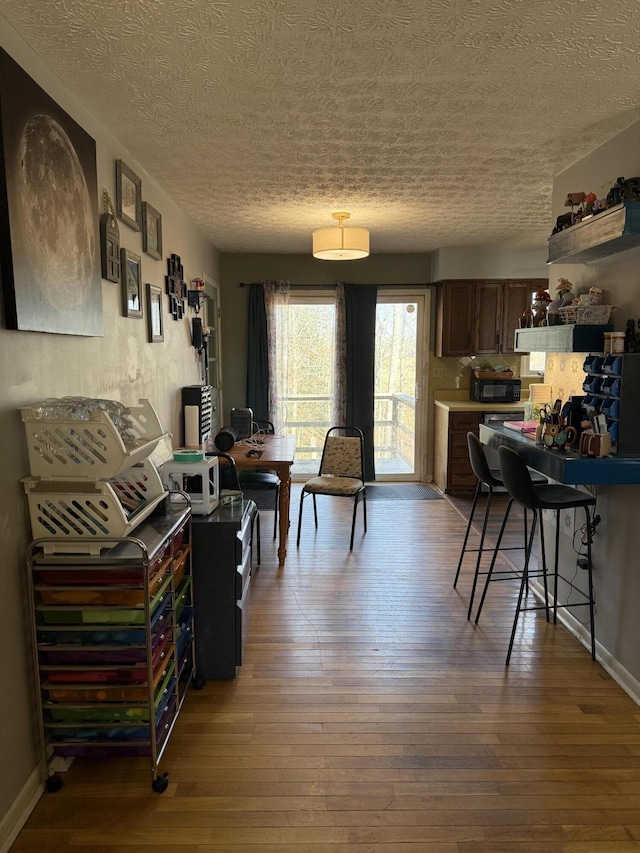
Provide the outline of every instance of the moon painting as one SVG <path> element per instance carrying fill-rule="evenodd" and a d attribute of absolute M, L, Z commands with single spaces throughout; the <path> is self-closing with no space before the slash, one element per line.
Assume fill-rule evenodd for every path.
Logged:
<path fill-rule="evenodd" d="M 5 173 L 0 182 L 0 260 L 7 327 L 16 329 L 79 335 L 103 335 L 95 151 L 95 143 L 5 52 L 0 52 L 0 100 L 2 116 L 2 149 Z"/>

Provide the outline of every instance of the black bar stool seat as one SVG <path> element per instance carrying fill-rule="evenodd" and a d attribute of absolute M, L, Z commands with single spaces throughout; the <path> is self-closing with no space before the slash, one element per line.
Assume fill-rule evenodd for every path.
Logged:
<path fill-rule="evenodd" d="M 588 606 L 591 637 L 591 658 L 596 659 L 591 545 L 592 541 L 592 528 L 591 509 L 596 503 L 596 498 L 591 494 L 570 486 L 550 483 L 540 485 L 533 482 L 526 464 L 515 450 L 502 446 L 499 450 L 500 467 L 502 479 L 512 501 L 534 514 L 525 554 L 525 561 L 506 661 L 509 665 L 518 621 L 521 611 L 545 609 L 549 621 L 549 606 L 546 557 L 544 535 L 541 513 L 544 509 L 556 512 L 555 556 L 553 574 L 554 587 L 553 596 L 553 623 L 557 623 L 557 609 L 562 608 L 573 608 L 579 606 Z M 563 509 L 584 508 L 586 519 L 586 566 L 588 589 L 587 593 L 573 584 L 572 580 L 561 576 L 559 572 L 559 558 L 560 513 Z M 540 528 L 542 571 L 544 582 L 544 604 L 540 606 L 522 607 L 522 601 L 530 579 L 529 565 L 535 532 L 538 523 Z M 558 603 L 558 582 L 560 578 L 568 585 L 571 591 L 580 594 L 585 600 L 562 604 Z M 492 565 L 487 574 L 478 613 L 481 609 L 491 579 Z M 499 549 L 505 526 L 503 521 L 495 549 Z"/>
<path fill-rule="evenodd" d="M 479 576 L 486 575 L 491 571 L 494 581 L 498 579 L 494 575 L 514 577 L 513 572 L 509 571 L 493 571 L 498 549 L 485 548 L 486 533 L 490 514 L 492 501 L 495 490 L 504 486 L 500 469 L 490 467 L 482 444 L 476 434 L 468 431 L 467 438 L 470 464 L 477 479 L 477 483 L 453 586 L 456 589 L 465 553 L 477 553 L 477 558 L 468 609 L 467 618 L 470 620 Z M 484 516 L 478 548 L 467 548 L 468 541 L 478 501 L 483 485 L 488 489 Z M 481 563 L 483 552 L 493 551 L 493 556 L 490 568 L 486 571 L 481 571 Z M 547 478 L 538 472 L 531 471 L 531 478 L 536 483 L 548 483 Z M 525 511 L 524 534 L 524 545 L 517 548 L 522 549 L 526 548 L 527 536 L 527 520 Z M 503 520 L 505 525 L 512 503 L 510 499 Z M 479 612 L 476 618 L 476 624 L 479 617 Z"/>

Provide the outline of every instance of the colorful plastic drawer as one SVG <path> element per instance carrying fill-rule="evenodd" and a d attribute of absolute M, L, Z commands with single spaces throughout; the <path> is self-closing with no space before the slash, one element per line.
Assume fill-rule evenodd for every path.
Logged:
<path fill-rule="evenodd" d="M 188 528 L 188 523 L 184 523 L 174 534 L 172 538 L 172 543 L 175 555 L 181 549 L 185 540 L 185 536 Z"/>
<path fill-rule="evenodd" d="M 39 658 L 41 665 L 76 665 L 85 664 L 91 666 L 102 664 L 132 664 L 145 662 L 147 657 L 146 647 L 138 647 L 114 648 L 108 647 L 102 648 L 98 647 L 93 649 L 85 647 L 71 649 L 67 648 L 53 647 L 53 648 L 39 649 Z"/>
<path fill-rule="evenodd" d="M 176 592 L 176 600 L 175 607 L 176 621 L 179 623 L 181 619 L 181 615 L 185 606 L 191 602 L 191 576 L 189 576 L 184 578 L 182 583 Z"/>
<path fill-rule="evenodd" d="M 34 582 L 51 586 L 104 586 L 108 585 L 137 587 L 143 584 L 144 574 L 141 566 L 126 568 L 115 566 L 111 568 L 93 569 L 82 566 L 75 568 L 63 568 L 40 566 L 34 573 Z"/>
<path fill-rule="evenodd" d="M 53 745 L 64 742 L 82 742 L 89 743 L 93 742 L 106 743 L 113 741 L 123 742 L 134 741 L 149 741 L 151 733 L 150 726 L 116 726 L 107 724 L 103 725 L 70 727 L 59 726 L 54 724 L 47 724 L 46 728 L 50 741 Z"/>
<path fill-rule="evenodd" d="M 168 654 L 168 648 L 170 641 L 172 638 L 170 633 L 162 634 L 162 639 L 156 646 L 152 653 L 152 667 L 154 671 L 158 665 L 162 660 L 165 660 Z"/>
<path fill-rule="evenodd" d="M 184 576 L 188 558 L 190 550 L 190 546 L 186 546 L 180 550 L 173 564 L 174 582 L 176 589 L 180 586 Z"/>
<path fill-rule="evenodd" d="M 144 606 L 134 609 L 119 608 L 115 606 L 103 609 L 99 607 L 93 608 L 88 607 L 78 610 L 64 608 L 54 609 L 54 605 L 46 605 L 38 608 L 39 612 L 44 620 L 48 624 L 127 624 L 131 625 L 144 624 L 146 620 L 146 615 Z M 163 604 L 170 591 L 171 576 L 169 575 L 165 579 L 160 589 L 155 593 L 150 606 L 152 611 Z"/>
<path fill-rule="evenodd" d="M 193 632 L 192 627 L 194 608 L 190 606 L 185 606 L 182 612 L 179 624 L 177 628 L 177 649 L 178 659 L 181 659 L 186 649 L 193 639 Z"/>
<path fill-rule="evenodd" d="M 38 632 L 38 641 L 40 646 L 57 644 L 71 646 L 129 645 L 134 646 L 138 645 L 143 646 L 146 642 L 146 633 L 144 628 L 122 629 L 118 628 L 97 630 L 86 628 L 64 629 L 45 629 L 41 627 Z"/>
<path fill-rule="evenodd" d="M 147 666 L 133 666 L 128 668 L 93 668 L 87 669 L 66 667 L 53 671 L 47 671 L 47 682 L 51 684 L 91 684 L 95 685 L 106 684 L 145 684 L 147 680 Z"/>
<path fill-rule="evenodd" d="M 173 721 L 176 715 L 176 703 L 175 698 L 169 704 L 156 727 L 156 742 L 159 748 L 167 737 Z"/>
<path fill-rule="evenodd" d="M 84 686 L 78 685 L 60 687 L 50 686 L 45 686 L 45 697 L 54 702 L 73 704 L 84 704 L 94 702 L 142 703 L 149 701 L 149 690 L 147 685 L 128 685 L 106 684 L 101 686 L 89 685 Z M 154 700 L 160 695 L 169 683 L 175 671 L 175 666 L 173 662 L 166 670 L 159 670 L 153 690 Z"/>
<path fill-rule="evenodd" d="M 148 705 L 138 707 L 121 705 L 89 705 L 82 707 L 68 707 L 51 705 L 43 708 L 44 718 L 46 722 L 64 723 L 68 725 L 75 723 L 99 723 L 112 724 L 136 722 L 141 723 L 149 723 L 150 713 Z"/>

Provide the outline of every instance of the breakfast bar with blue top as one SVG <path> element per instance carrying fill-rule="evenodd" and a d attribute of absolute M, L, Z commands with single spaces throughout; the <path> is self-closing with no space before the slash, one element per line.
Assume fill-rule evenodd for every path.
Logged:
<path fill-rule="evenodd" d="M 568 485 L 625 485 L 640 484 L 640 457 L 624 457 L 613 455 L 601 458 L 597 458 L 581 456 L 577 450 L 568 449 L 560 450 L 552 450 L 536 444 L 532 438 L 505 427 L 480 424 L 479 436 L 482 443 L 495 449 L 501 446 L 507 446 L 517 451 L 529 467 L 542 473 L 556 481 Z"/>
<path fill-rule="evenodd" d="M 640 669 L 638 655 L 640 644 L 640 621 L 637 616 L 640 603 L 640 566 L 637 556 L 640 550 L 640 457 L 610 455 L 603 458 L 582 457 L 576 450 L 551 450 L 535 444 L 533 439 L 505 427 L 480 424 L 479 436 L 483 444 L 496 449 L 503 445 L 514 448 L 529 466 L 558 482 L 573 486 L 591 487 L 597 498 L 595 513 L 602 518 L 594 537 L 592 549 L 596 612 L 595 616 L 597 656 L 599 661 L 637 702 L 640 698 Z M 586 587 L 586 579 L 577 564 L 582 520 L 577 519 L 568 536 L 564 527 L 559 538 L 559 560 L 562 574 L 572 577 L 579 587 Z M 559 614 L 559 620 L 589 649 L 590 635 L 579 615 L 575 618 Z M 556 538 L 551 534 L 547 540 L 551 542 Z M 553 554 L 547 554 L 547 560 L 553 559 Z"/>

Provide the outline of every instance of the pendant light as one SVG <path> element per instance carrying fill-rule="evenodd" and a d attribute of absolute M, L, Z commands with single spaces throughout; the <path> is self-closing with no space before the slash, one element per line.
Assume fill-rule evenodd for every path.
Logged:
<path fill-rule="evenodd" d="M 367 228 L 353 227 L 344 228 L 344 220 L 350 218 L 350 214 L 345 212 L 337 212 L 332 214 L 333 219 L 338 220 L 338 226 L 315 230 L 312 235 L 313 243 L 313 257 L 325 260 L 349 260 L 365 258 L 369 255 L 369 232 Z"/>

